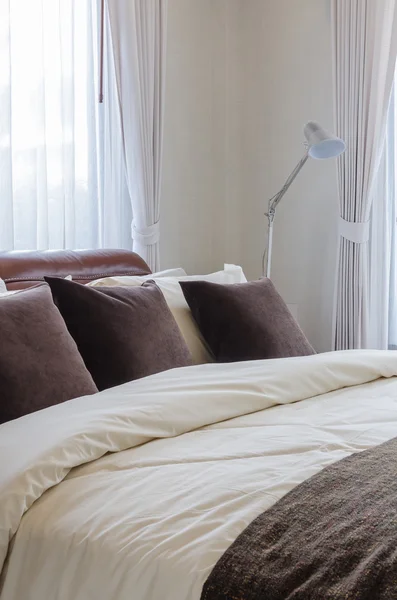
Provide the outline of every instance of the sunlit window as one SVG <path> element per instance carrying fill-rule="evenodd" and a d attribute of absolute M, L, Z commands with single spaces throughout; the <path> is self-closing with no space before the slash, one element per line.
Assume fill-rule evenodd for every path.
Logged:
<path fill-rule="evenodd" d="M 95 2 L 88 0 L 0 0 L 0 193 L 1 197 L 0 220 L 3 216 L 3 228 L 0 222 L 0 247 L 27 248 L 96 247 L 100 236 L 100 200 L 98 190 L 98 180 L 100 116 L 97 100 L 97 19 Z"/>

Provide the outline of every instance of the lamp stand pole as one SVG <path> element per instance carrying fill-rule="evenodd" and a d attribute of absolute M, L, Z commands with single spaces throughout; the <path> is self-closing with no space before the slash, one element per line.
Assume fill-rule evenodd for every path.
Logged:
<path fill-rule="evenodd" d="M 269 279 L 271 275 L 272 248 L 273 238 L 273 226 L 274 222 L 275 212 L 274 210 L 271 214 L 269 208 L 269 213 L 266 214 L 268 221 L 268 229 L 267 252 L 266 276 Z"/>
<path fill-rule="evenodd" d="M 279 203 L 307 161 L 309 157 L 308 151 L 306 151 L 304 155 L 290 175 L 281 190 L 269 200 L 269 205 L 268 212 L 264 214 L 268 220 L 267 258 L 265 275 L 268 278 L 270 278 L 271 272 L 272 249 L 273 237 L 273 228 L 276 210 Z"/>

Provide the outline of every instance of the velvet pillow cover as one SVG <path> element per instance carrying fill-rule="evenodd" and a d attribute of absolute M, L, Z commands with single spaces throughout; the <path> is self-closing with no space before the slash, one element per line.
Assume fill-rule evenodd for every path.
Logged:
<path fill-rule="evenodd" d="M 185 298 L 202 333 L 218 362 L 230 362 L 261 359 L 290 357 L 314 354 L 314 351 L 284 302 L 269 278 L 247 283 L 224 285 L 201 281 L 180 282 Z"/>
<path fill-rule="evenodd" d="M 160 290 L 154 282 L 149 281 L 138 287 L 107 287 L 95 288 L 58 278 L 45 277 L 52 291 L 54 302 L 60 311 L 71 334 L 99 390 L 103 390 L 115 386 L 168 369 L 191 365 L 190 353 L 174 319 Z"/>
<path fill-rule="evenodd" d="M 94 393 L 98 391 L 90 374 L 86 368 L 73 339 L 70 335 L 60 314 L 54 305 L 49 287 L 45 283 L 28 289 L 12 293 L 0 298 L 0 423 L 15 419 L 24 415 L 77 397 Z"/>
<path fill-rule="evenodd" d="M 182 275 L 164 276 L 164 272 L 143 277 L 129 276 L 121 276 L 104 278 L 88 283 L 89 287 L 114 286 L 133 286 L 142 285 L 142 279 L 153 279 L 161 290 L 191 353 L 193 364 L 204 364 L 210 362 L 214 362 L 214 358 L 195 321 L 181 289 L 178 281 L 195 281 L 200 280 L 223 284 L 241 283 L 247 281 L 241 267 L 237 265 L 225 264 L 223 270 L 205 275 L 198 275 L 190 276 Z"/>

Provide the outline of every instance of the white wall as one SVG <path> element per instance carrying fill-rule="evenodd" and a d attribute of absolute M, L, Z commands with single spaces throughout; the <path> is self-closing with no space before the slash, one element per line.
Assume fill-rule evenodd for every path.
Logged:
<path fill-rule="evenodd" d="M 169 0 L 166 114 L 165 119 L 162 207 L 161 263 L 164 268 L 182 264 L 188 271 L 197 273 L 209 271 L 219 266 L 219 255 L 214 233 L 223 200 L 225 117 L 223 107 L 226 90 L 226 57 L 224 43 L 224 20 L 225 0 Z"/>
<path fill-rule="evenodd" d="M 191 273 L 219 268 L 224 261 L 241 263 L 250 279 L 261 275 L 261 257 L 266 238 L 266 224 L 264 216 L 268 198 L 279 189 L 302 154 L 302 126 L 310 118 L 332 129 L 332 83 L 329 0 L 169 0 L 168 72 L 162 219 L 162 263 L 164 267 L 182 264 Z M 298 305 L 299 321 L 311 341 L 319 351 L 330 349 L 334 269 L 336 249 L 337 200 L 335 163 L 310 161 L 279 207 L 275 229 L 273 280 L 287 302 Z"/>
<path fill-rule="evenodd" d="M 245 23 L 246 65 L 244 87 L 249 90 L 244 102 L 244 179 L 248 205 L 243 216 L 243 228 L 248 239 L 242 254 L 242 262 L 250 277 L 258 276 L 259 259 L 263 246 L 266 228 L 261 216 L 267 199 L 278 190 L 302 154 L 302 124 L 311 119 L 317 120 L 327 127 L 333 128 L 331 43 L 329 6 L 329 0 L 249 0 L 244 7 L 248 14 Z M 299 320 L 308 337 L 319 351 L 331 348 L 333 291 L 338 207 L 336 181 L 336 166 L 334 161 L 310 161 L 280 204 L 275 225 L 274 255 L 272 279 L 286 301 L 298 305 Z"/>
<path fill-rule="evenodd" d="M 244 232 L 239 219 L 243 183 L 242 156 L 242 136 L 245 128 L 240 108 L 245 94 L 241 79 L 244 68 L 242 58 L 245 42 L 239 22 L 244 13 L 242 0 L 169 0 L 166 112 L 165 116 L 161 251 L 162 267 L 173 266 L 182 262 L 187 271 L 196 273 L 221 268 L 224 262 L 241 261 Z"/>

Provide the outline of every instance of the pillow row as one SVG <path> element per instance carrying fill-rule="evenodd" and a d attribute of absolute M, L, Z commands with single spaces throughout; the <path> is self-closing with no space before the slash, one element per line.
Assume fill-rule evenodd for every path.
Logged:
<path fill-rule="evenodd" d="M 225 282 L 245 279 L 240 268 L 231 266 L 224 271 L 204 277 L 156 278 L 157 282 L 140 278 L 111 278 L 86 286 L 66 279 L 45 277 L 47 283 L 5 296 L 0 302 L 0 330 L 3 341 L 0 354 L 0 423 L 69 399 L 102 390 L 165 370 L 211 360 L 222 362 L 284 357 L 312 354 L 313 350 L 270 280 L 266 279 L 254 282 L 230 283 Z"/>
<path fill-rule="evenodd" d="M 167 303 L 176 320 L 168 313 L 168 318 L 173 322 L 174 330 L 179 332 L 177 324 L 193 357 L 193 362 L 231 362 L 262 359 L 291 357 L 313 354 L 313 349 L 282 299 L 269 279 L 239 283 L 232 282 L 244 278 L 240 267 L 228 266 L 224 271 L 202 277 L 158 278 L 157 283 L 144 283 L 143 287 L 152 285 L 157 293 L 153 309 L 158 305 L 158 313 L 155 318 L 136 334 L 133 328 L 128 328 L 133 338 L 142 339 L 142 367 L 137 363 L 136 369 L 131 366 L 127 369 L 128 378 L 133 379 L 174 366 L 183 366 L 173 354 L 174 348 L 180 352 L 181 340 L 169 331 L 169 345 L 163 331 L 166 315 L 162 314 L 160 296 L 165 307 Z M 100 290 L 106 294 L 118 298 L 143 289 L 136 278 L 118 278 L 112 282 L 118 284 L 122 282 L 128 286 L 82 288 L 76 284 L 57 279 L 47 279 L 51 286 L 55 302 L 60 309 L 91 373 L 96 369 L 91 357 L 96 359 L 106 327 L 102 323 L 108 322 L 109 334 L 103 349 L 104 353 L 115 344 L 117 325 L 120 329 L 117 364 L 122 364 L 124 347 L 129 355 L 133 355 L 133 343 L 122 337 L 127 319 L 120 313 L 117 320 L 112 314 L 110 306 L 107 314 L 100 313 L 97 321 L 83 316 L 86 312 L 84 301 L 91 304 L 91 315 L 100 306 L 99 299 L 91 292 Z M 114 381 L 103 368 L 104 360 L 100 358 L 95 381 L 100 389 L 116 385 L 122 377 L 114 363 L 111 370 L 116 374 Z M 167 359 L 163 362 L 151 359 L 157 343 L 162 345 L 172 366 L 167 365 Z M 134 308 L 134 315 L 142 309 L 147 291 Z M 85 346 L 84 336 L 93 345 L 92 349 Z M 148 336 L 152 338 L 152 343 L 145 343 Z M 100 332 L 104 330 L 97 339 L 94 331 Z M 103 298 L 101 304 L 105 307 Z M 104 378 L 103 384 L 98 384 Z"/>
<path fill-rule="evenodd" d="M 190 353 L 160 290 L 154 282 L 146 282 L 139 288 L 109 288 L 93 289 L 68 280 L 57 278 L 45 278 L 48 283 L 14 293 L 0 300 L 0 328 L 2 339 L 0 362 L 0 422 L 4 422 L 63 401 L 95 392 L 164 370 L 192 364 Z"/>
<path fill-rule="evenodd" d="M 201 364 L 215 361 L 211 350 L 205 340 L 197 325 L 179 284 L 180 281 L 205 281 L 222 284 L 242 283 L 247 281 L 242 269 L 240 266 L 225 264 L 224 270 L 205 275 L 187 276 L 183 268 L 171 269 L 144 276 L 128 276 L 108 277 L 95 280 L 87 284 L 88 287 L 131 287 L 141 286 L 144 281 L 151 280 L 155 281 L 161 290 L 191 353 L 193 364 Z M 0 296 L 2 295 L 1 280 L 0 281 Z M 8 295 L 16 292 L 4 292 Z M 65 279 L 71 279 L 70 275 Z M 5 285 L 3 281 L 5 291 Z"/>
<path fill-rule="evenodd" d="M 246 278 L 241 267 L 236 265 L 224 264 L 224 270 L 205 275 L 191 276 L 166 277 L 155 274 L 145 277 L 156 282 L 161 290 L 191 353 L 193 364 L 203 364 L 214 361 L 214 356 L 194 318 L 180 286 L 180 282 L 203 281 L 225 285 L 246 282 Z M 142 277 L 120 276 L 100 279 L 86 285 L 91 287 L 114 286 L 133 287 L 142 285 Z"/>
<path fill-rule="evenodd" d="M 314 350 L 270 280 L 266 279 L 248 283 L 240 266 L 226 264 L 223 271 L 203 276 L 187 276 L 175 278 L 160 278 L 152 276 L 163 293 L 169 307 L 191 352 L 193 364 L 199 364 L 211 362 L 227 362 L 273 358 L 281 358 L 313 354 Z M 97 280 L 87 285 L 94 287 L 109 286 L 140 286 L 142 282 L 140 277 L 123 276 Z"/>
<path fill-rule="evenodd" d="M 25 290 L 0 293 L 0 329 L 2 340 L 0 351 L 0 423 L 72 398 L 88 394 L 163 370 L 191 364 L 192 360 L 189 350 L 158 286 L 146 276 L 136 278 L 132 287 L 114 287 L 115 281 L 107 281 L 113 287 L 103 287 L 104 281 L 99 281 L 97 289 L 60 278 L 47 278 L 47 282 Z M 158 281 L 167 275 L 169 287 L 176 283 L 179 294 L 171 293 L 179 319 L 188 323 L 187 338 L 193 339 L 193 347 L 200 336 L 176 279 L 169 277 L 170 271 L 151 275 Z M 207 276 L 218 281 L 240 279 L 242 271 L 238 267 L 225 275 L 221 272 Z M 185 313 L 182 319 L 176 306 L 182 304 Z M 173 270 L 175 274 L 188 279 L 182 270 Z M 204 355 L 211 356 L 201 341 Z"/>

